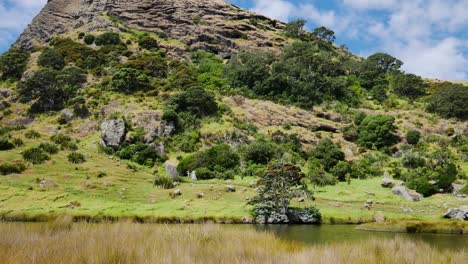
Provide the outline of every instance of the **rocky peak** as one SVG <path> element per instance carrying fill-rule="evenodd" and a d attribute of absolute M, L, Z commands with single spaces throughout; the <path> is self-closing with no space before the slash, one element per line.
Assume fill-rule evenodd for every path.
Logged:
<path fill-rule="evenodd" d="M 19 38 L 14 45 L 30 49 L 37 45 L 44 45 L 54 36 L 74 32 L 113 31 L 122 32 L 133 30 L 152 32 L 164 38 L 175 40 L 177 44 L 167 48 L 176 53 L 182 53 L 186 50 L 204 49 L 222 55 L 227 55 L 241 48 L 256 48 L 272 50 L 276 50 L 283 45 L 285 41 L 278 33 L 284 25 L 283 23 L 239 8 L 222 0 L 82 0 L 49 0 L 47 4 Z"/>

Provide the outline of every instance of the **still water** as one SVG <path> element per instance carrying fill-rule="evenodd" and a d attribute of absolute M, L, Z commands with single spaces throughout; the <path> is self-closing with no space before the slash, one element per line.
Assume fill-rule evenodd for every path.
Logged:
<path fill-rule="evenodd" d="M 323 244 L 347 241 L 356 241 L 356 243 L 363 240 L 370 239 L 391 239 L 397 237 L 425 242 L 436 248 L 443 249 L 461 249 L 468 250 L 468 235 L 429 234 L 411 234 L 401 233 L 379 232 L 375 232 L 356 230 L 354 225 L 339 225 L 303 226 L 296 226 L 279 225 L 275 226 L 255 226 L 254 229 L 261 231 L 267 231 L 275 233 L 279 238 L 289 240 L 298 241 L 310 244 Z"/>

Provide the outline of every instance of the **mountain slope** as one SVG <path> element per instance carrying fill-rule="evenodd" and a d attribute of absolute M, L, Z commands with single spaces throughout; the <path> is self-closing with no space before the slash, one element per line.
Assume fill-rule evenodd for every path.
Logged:
<path fill-rule="evenodd" d="M 122 1 L 112 0 L 50 0 L 44 8 L 19 38 L 14 45 L 30 49 L 36 46 L 44 45 L 55 35 L 72 32 L 109 31 L 107 30 L 125 32 L 129 29 L 155 33 L 160 36 L 180 41 L 186 49 L 191 50 L 202 49 L 227 56 L 234 51 L 243 48 L 260 48 L 268 50 L 276 50 L 284 45 L 285 39 L 278 34 L 278 30 L 284 27 L 284 23 L 238 8 L 222 0 L 207 1 L 203 0 L 177 0 L 173 1 L 159 0 L 151 1 L 129 0 Z M 181 54 L 186 51 L 180 47 L 169 45 L 171 49 L 178 49 L 177 53 Z M 124 25 L 116 25 L 115 19 L 124 23 Z"/>

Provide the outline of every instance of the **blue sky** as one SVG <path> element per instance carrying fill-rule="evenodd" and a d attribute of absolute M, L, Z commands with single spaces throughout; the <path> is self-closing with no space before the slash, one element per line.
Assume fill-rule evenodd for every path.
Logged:
<path fill-rule="evenodd" d="M 427 77 L 451 80 L 468 80 L 468 4 L 468 0 L 227 0 L 236 5 L 284 21 L 288 21 L 300 18 L 307 19 L 309 30 L 321 25 L 332 28 L 336 33 L 338 44 L 345 44 L 355 53 L 362 56 L 366 56 L 375 52 L 386 52 L 395 56 L 405 62 L 404 70 Z M 48 0 L 0 0 L 0 52 L 4 52 Z"/>

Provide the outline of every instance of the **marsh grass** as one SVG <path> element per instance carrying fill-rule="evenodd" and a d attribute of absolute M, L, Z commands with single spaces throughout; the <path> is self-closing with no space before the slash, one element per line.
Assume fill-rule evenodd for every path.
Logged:
<path fill-rule="evenodd" d="M 457 234 L 468 234 L 468 222 L 464 221 L 450 220 L 434 220 L 428 221 L 406 220 L 401 220 L 397 221 L 389 221 L 382 223 L 371 223 L 363 224 L 357 228 L 362 230 L 377 231 L 392 232 L 415 233 L 434 233 Z"/>
<path fill-rule="evenodd" d="M 455 252 L 449 251 L 438 251 L 427 244 L 398 238 L 385 240 L 368 240 L 361 243 L 340 243 L 315 246 L 309 246 L 299 243 L 281 240 L 270 233 L 247 230 L 232 229 L 213 224 L 197 225 L 147 225 L 128 223 L 102 224 L 72 223 L 70 218 L 63 218 L 49 224 L 32 224 L 10 223 L 0 224 L 0 263 L 167 263 L 464 263 L 468 256 L 464 250 Z"/>

